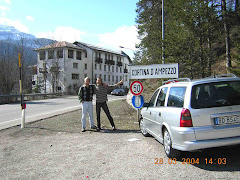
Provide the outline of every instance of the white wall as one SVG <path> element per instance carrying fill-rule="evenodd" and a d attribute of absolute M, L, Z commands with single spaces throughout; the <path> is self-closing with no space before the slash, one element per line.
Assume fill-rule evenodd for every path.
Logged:
<path fill-rule="evenodd" d="M 129 77 L 128 73 L 124 73 L 125 65 L 128 70 L 129 61 L 127 57 L 118 55 L 109 52 L 101 52 L 101 57 L 103 62 L 101 63 L 101 70 L 99 69 L 99 63 L 95 63 L 96 53 L 91 48 L 85 47 L 87 53 L 87 57 L 85 57 L 85 51 L 75 49 L 68 47 L 63 47 L 63 58 L 57 60 L 60 68 L 59 79 L 59 86 L 61 86 L 61 91 L 66 92 L 68 91 L 68 87 L 79 86 L 83 85 L 85 76 L 87 76 L 91 79 L 91 83 L 95 84 L 95 74 L 97 78 L 101 75 L 102 78 L 105 83 L 110 85 L 115 84 L 122 79 L 124 80 L 123 88 L 128 87 L 129 89 Z M 48 60 L 48 48 L 45 54 L 46 55 L 45 60 L 40 60 L 39 51 L 38 54 L 38 77 L 43 77 L 43 74 L 39 72 L 39 68 L 43 68 L 43 62 L 46 62 L 48 70 L 52 65 L 52 60 Z M 105 59 L 105 54 L 113 55 L 113 60 L 115 61 L 115 65 L 110 65 L 110 72 L 109 69 L 109 65 L 106 64 L 106 71 L 104 71 Z M 52 93 L 52 77 L 49 71 L 47 79 L 47 93 Z M 68 58 L 68 49 L 74 50 L 74 58 Z M 81 51 L 82 53 L 81 60 L 76 59 L 76 51 Z M 123 64 L 123 66 L 117 66 L 117 57 L 121 57 L 121 61 Z M 79 80 L 72 79 L 72 73 L 79 74 Z M 73 68 L 73 63 L 78 63 L 78 68 Z M 93 66 L 93 82 L 92 79 L 92 64 Z M 85 64 L 87 64 L 87 70 L 85 70 Z M 97 64 L 97 70 L 95 70 L 95 64 Z M 110 81 L 108 81 L 108 77 L 110 74 Z M 106 75 L 106 80 L 104 80 L 104 75 Z M 111 70 L 114 66 L 114 72 Z M 118 68 L 118 72 L 116 72 L 116 68 Z M 42 92 L 44 92 L 44 88 L 42 88 Z M 121 72 L 119 71 L 121 67 Z M 113 79 L 113 75 L 114 77 L 114 82 Z M 127 79 L 126 77 L 127 74 Z"/>

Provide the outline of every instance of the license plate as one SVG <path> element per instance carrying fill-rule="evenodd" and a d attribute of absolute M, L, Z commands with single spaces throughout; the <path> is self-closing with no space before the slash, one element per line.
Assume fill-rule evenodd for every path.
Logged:
<path fill-rule="evenodd" d="M 230 124 L 235 124 L 240 123 L 240 120 L 239 115 L 232 115 L 234 116 L 229 116 L 219 117 L 215 118 L 215 125 L 219 125 Z"/>

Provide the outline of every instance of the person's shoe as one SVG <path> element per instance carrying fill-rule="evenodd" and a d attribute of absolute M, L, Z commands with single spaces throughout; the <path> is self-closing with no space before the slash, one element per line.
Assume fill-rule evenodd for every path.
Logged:
<path fill-rule="evenodd" d="M 112 130 L 117 130 L 116 127 L 112 127 Z"/>
<path fill-rule="evenodd" d="M 90 128 L 92 129 L 96 129 L 98 128 L 94 125 L 94 126 Z"/>
<path fill-rule="evenodd" d="M 103 130 L 99 127 L 97 127 L 97 131 Z"/>
<path fill-rule="evenodd" d="M 81 128 L 83 129 L 80 131 L 85 132 L 86 131 L 85 128 Z"/>

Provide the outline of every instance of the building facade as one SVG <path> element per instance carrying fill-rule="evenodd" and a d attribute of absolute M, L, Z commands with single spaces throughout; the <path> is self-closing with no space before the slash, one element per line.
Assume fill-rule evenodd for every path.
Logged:
<path fill-rule="evenodd" d="M 68 94 L 76 94 L 80 86 L 83 85 L 85 76 L 91 78 L 91 83 L 95 84 L 96 78 L 101 77 L 103 81 L 107 84 L 113 85 L 123 79 L 124 83 L 120 88 L 129 88 L 129 76 L 128 72 L 129 64 L 131 60 L 123 51 L 120 52 L 108 50 L 103 48 L 80 42 L 69 43 L 64 41 L 63 42 L 59 42 L 36 49 L 37 55 L 37 74 L 33 78 L 33 89 L 38 89 L 38 92 L 45 93 L 62 92 Z"/>

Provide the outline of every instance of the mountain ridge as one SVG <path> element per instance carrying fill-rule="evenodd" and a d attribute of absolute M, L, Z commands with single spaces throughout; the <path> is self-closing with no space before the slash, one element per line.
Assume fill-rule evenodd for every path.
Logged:
<path fill-rule="evenodd" d="M 25 33 L 18 30 L 12 26 L 0 25 L 0 40 L 5 40 L 9 39 L 20 40 L 21 38 L 30 39 L 38 39 L 37 37 L 31 34 Z"/>

